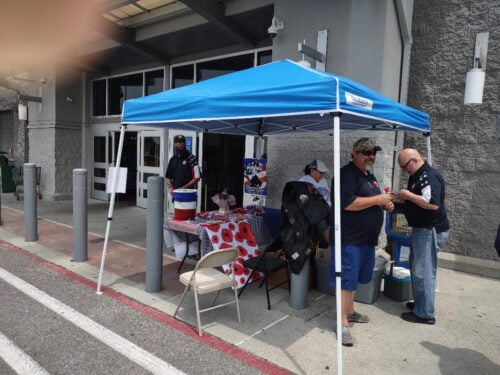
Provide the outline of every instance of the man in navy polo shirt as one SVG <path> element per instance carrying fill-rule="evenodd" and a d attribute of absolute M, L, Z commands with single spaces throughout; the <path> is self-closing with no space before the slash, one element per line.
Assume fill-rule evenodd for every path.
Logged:
<path fill-rule="evenodd" d="M 369 138 L 361 138 L 353 144 L 352 161 L 341 169 L 340 177 L 341 193 L 341 247 L 342 265 L 341 269 L 342 339 L 342 344 L 346 346 L 353 346 L 353 339 L 348 327 L 349 322 L 367 323 L 369 320 L 368 316 L 355 312 L 353 307 L 354 297 L 359 283 L 369 283 L 372 278 L 375 259 L 375 249 L 383 222 L 383 209 L 393 211 L 392 195 L 383 193 L 375 177 L 368 169 L 374 165 L 377 152 L 382 149 Z M 330 279 L 333 287 L 335 283 L 334 271 L 335 271 L 334 257 L 331 256 Z M 332 255 L 335 250 L 332 244 Z"/>
<path fill-rule="evenodd" d="M 440 247 L 446 242 L 450 228 L 445 207 L 445 181 L 438 171 L 425 162 L 417 150 L 409 148 L 402 151 L 397 159 L 401 168 L 410 175 L 407 188 L 394 193 L 396 199 L 405 201 L 404 206 L 405 217 L 412 228 L 411 239 L 410 264 L 414 302 L 408 302 L 406 306 L 413 311 L 401 314 L 401 318 L 412 323 L 435 324 L 435 287 L 437 267 L 437 253 Z"/>
<path fill-rule="evenodd" d="M 201 177 L 199 168 L 197 158 L 186 149 L 185 138 L 183 135 L 176 135 L 174 139 L 175 154 L 170 159 L 167 167 L 166 176 L 166 183 L 172 195 L 173 189 L 183 189 L 196 188 L 197 183 Z"/>

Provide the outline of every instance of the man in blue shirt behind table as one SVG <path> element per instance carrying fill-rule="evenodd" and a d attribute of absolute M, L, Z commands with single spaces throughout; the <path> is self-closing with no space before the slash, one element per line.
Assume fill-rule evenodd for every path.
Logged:
<path fill-rule="evenodd" d="M 183 189 L 196 188 L 196 185 L 201 176 L 197 158 L 186 149 L 186 143 L 184 135 L 176 135 L 174 138 L 175 153 L 169 161 L 166 173 L 166 183 L 169 189 L 171 195 L 174 189 Z"/>
<path fill-rule="evenodd" d="M 341 251 L 342 263 L 341 268 L 342 344 L 346 346 L 353 346 L 353 340 L 349 328 L 349 322 L 366 323 L 370 320 L 368 316 L 354 312 L 353 303 L 358 283 L 369 283 L 372 278 L 375 259 L 375 249 L 383 222 L 383 209 L 391 211 L 395 208 L 392 202 L 392 194 L 383 193 L 375 177 L 368 169 L 374 165 L 377 152 L 382 149 L 369 138 L 361 138 L 353 144 L 352 161 L 341 169 L 340 177 L 341 193 Z M 333 230 L 331 230 L 332 240 L 332 252 L 330 270 L 331 285 L 335 287 L 335 268 Z"/>
<path fill-rule="evenodd" d="M 417 150 L 409 148 L 402 151 L 397 159 L 401 168 L 410 175 L 407 188 L 394 193 L 396 199 L 405 201 L 404 206 L 405 217 L 412 228 L 411 239 L 410 264 L 414 302 L 408 302 L 407 307 L 413 311 L 401 314 L 401 318 L 411 323 L 435 324 L 435 287 L 437 267 L 437 253 L 439 249 L 447 240 L 450 228 L 445 207 L 445 181 L 438 171 L 425 162 Z"/>

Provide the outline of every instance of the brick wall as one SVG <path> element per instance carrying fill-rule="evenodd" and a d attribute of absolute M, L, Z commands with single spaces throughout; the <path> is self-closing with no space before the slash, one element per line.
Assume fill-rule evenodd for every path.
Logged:
<path fill-rule="evenodd" d="M 499 80 L 500 56 L 500 8 L 498 0 L 463 1 L 415 0 L 413 23 L 413 38 L 408 105 L 427 111 L 431 115 L 433 163 L 441 171 L 447 183 L 447 207 L 452 228 L 450 240 L 444 250 L 455 253 L 474 257 L 498 260 L 493 245 L 497 227 L 500 222 L 500 111 Z M 476 34 L 487 30 L 490 34 L 483 105 L 463 106 L 463 100 L 466 72 L 471 68 Z M 425 152 L 425 142 L 422 137 L 406 135 L 405 146 L 414 146 Z"/>

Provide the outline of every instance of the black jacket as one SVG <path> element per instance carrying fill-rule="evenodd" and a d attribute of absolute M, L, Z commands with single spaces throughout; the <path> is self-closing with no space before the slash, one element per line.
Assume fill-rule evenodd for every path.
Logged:
<path fill-rule="evenodd" d="M 280 235 L 287 258 L 292 272 L 298 274 L 301 270 L 308 257 L 313 254 L 319 240 L 321 239 L 322 233 L 328 229 L 329 223 L 330 208 L 321 195 L 315 190 L 310 194 L 307 183 L 294 181 L 286 183 L 282 196 L 282 209 L 283 221 Z"/>

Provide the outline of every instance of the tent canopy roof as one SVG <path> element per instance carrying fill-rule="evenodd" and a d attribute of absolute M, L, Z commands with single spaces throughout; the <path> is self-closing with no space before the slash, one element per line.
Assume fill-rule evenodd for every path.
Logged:
<path fill-rule="evenodd" d="M 426 132 L 430 132 L 429 115 L 403 105 L 385 97 L 370 89 L 347 78 L 305 67 L 290 60 L 284 60 L 236 72 L 146 97 L 128 100 L 124 104 L 122 115 L 122 124 L 137 124 L 216 133 L 255 135 L 271 134 L 294 131 L 312 131 L 332 129 L 331 113 L 341 113 L 341 129 L 404 130 Z"/>

